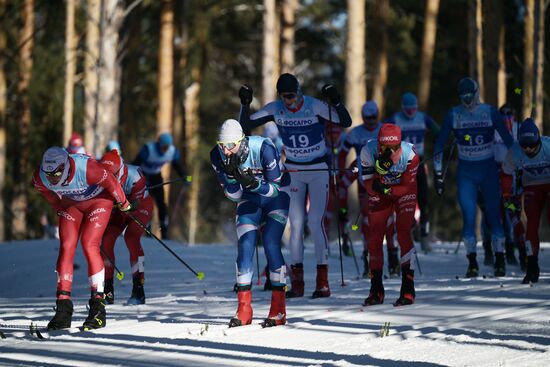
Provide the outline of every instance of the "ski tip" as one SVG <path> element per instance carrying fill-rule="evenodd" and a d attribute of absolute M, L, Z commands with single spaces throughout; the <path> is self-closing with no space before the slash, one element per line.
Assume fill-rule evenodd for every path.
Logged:
<path fill-rule="evenodd" d="M 196 279 L 202 280 L 204 277 L 205 276 L 203 272 L 198 272 L 196 276 L 198 278 Z"/>

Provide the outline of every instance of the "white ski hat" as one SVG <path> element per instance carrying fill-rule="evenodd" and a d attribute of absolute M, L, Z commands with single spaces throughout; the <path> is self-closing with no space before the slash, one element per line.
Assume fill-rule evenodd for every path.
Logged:
<path fill-rule="evenodd" d="M 65 163 L 67 163 L 69 156 L 68 152 L 64 149 L 60 147 L 50 147 L 43 155 L 41 168 L 43 171 L 48 173 L 56 171 L 60 167 L 58 166 L 64 165 L 69 166 Z"/>
<path fill-rule="evenodd" d="M 245 137 L 242 128 L 240 124 L 237 120 L 233 119 L 226 119 L 223 123 L 220 129 L 218 137 L 218 143 L 224 143 L 237 142 L 241 140 Z"/>

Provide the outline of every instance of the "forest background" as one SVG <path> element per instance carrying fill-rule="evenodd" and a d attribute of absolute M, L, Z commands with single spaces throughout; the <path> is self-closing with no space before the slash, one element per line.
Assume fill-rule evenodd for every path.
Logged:
<path fill-rule="evenodd" d="M 548 0 L 347 0 L 283 0 L 245 1 L 223 0 L 0 0 L 0 241 L 42 237 L 44 216 L 53 222 L 56 216 L 30 184 L 32 173 L 40 163 L 42 154 L 51 145 L 66 146 L 73 131 L 83 134 L 87 151 L 99 157 L 110 140 L 119 140 L 126 161 L 132 161 L 142 144 L 155 140 L 160 132 L 170 131 L 183 154 L 185 166 L 193 181 L 189 188 L 177 183 L 165 186 L 170 205 L 171 237 L 184 242 L 222 242 L 234 238 L 234 203 L 224 199 L 209 162 L 209 152 L 215 143 L 217 130 L 224 119 L 237 117 L 240 109 L 237 93 L 242 82 L 251 85 L 255 91 L 253 110 L 276 98 L 275 82 L 282 71 L 298 75 L 305 93 L 319 98 L 321 85 L 332 82 L 340 91 L 356 125 L 361 124 L 360 107 L 369 98 L 379 103 L 381 120 L 400 109 L 400 96 L 409 90 L 418 95 L 420 108 L 441 124 L 446 111 L 458 103 L 456 82 L 468 75 L 479 80 L 482 101 L 498 106 L 508 101 L 515 107 L 519 120 L 534 114 L 541 130 L 550 132 L 550 71 L 544 65 L 550 54 L 546 32 Z M 456 195 L 454 162 L 449 169 L 446 192 L 441 199 L 430 189 L 431 226 L 435 237 L 458 242 L 462 223 Z M 428 136 L 426 157 L 431 157 L 433 138 Z M 542 239 L 548 241 L 550 234 L 544 218 Z M 352 195 L 351 218 L 357 213 L 356 197 Z M 166 166 L 164 178 L 177 177 Z"/>

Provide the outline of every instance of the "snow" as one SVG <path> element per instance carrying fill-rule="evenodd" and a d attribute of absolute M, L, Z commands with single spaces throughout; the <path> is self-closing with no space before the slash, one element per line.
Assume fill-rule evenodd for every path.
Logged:
<path fill-rule="evenodd" d="M 508 266 L 508 276 L 503 278 L 455 279 L 455 275 L 463 275 L 467 265 L 463 245 L 455 255 L 456 243 L 437 244 L 431 254 L 418 254 L 423 274 L 416 273 L 417 302 L 411 306 L 393 308 L 392 303 L 399 295 L 400 279 L 385 279 L 386 299 L 384 304 L 367 308 L 361 305 L 368 292 L 369 281 L 358 278 L 352 258 L 344 257 L 344 274 L 346 286 L 341 286 L 340 269 L 335 246 L 329 262 L 332 297 L 322 299 L 300 298 L 287 301 L 288 325 L 263 330 L 258 324 L 268 314 L 270 295 L 254 282 L 253 294 L 254 322 L 251 326 L 230 329 L 226 326 L 236 309 L 236 297 L 233 292 L 236 246 L 217 244 L 190 246 L 168 241 L 172 249 L 196 270 L 206 273 L 202 282 L 151 238 L 143 240 L 146 257 L 146 305 L 124 306 L 132 289 L 127 250 L 120 238 L 116 248 L 118 266 L 126 275 L 122 281 L 115 280 L 116 304 L 107 306 L 107 327 L 96 331 L 58 335 L 46 340 L 33 339 L 28 332 L 30 322 L 44 327 L 53 315 L 56 275 L 54 271 L 58 245 L 57 240 L 43 240 L 0 243 L 0 329 L 7 338 L 0 340 L 0 365 L 37 366 L 58 365 L 69 366 L 369 366 L 548 366 L 550 361 L 550 244 L 544 244 L 540 257 L 541 280 L 533 286 L 519 284 L 523 276 L 518 266 Z M 72 326 L 80 326 L 87 315 L 87 267 L 79 246 L 75 260 L 79 267 L 75 272 L 73 292 L 75 307 Z M 314 287 L 314 247 L 308 243 L 305 256 L 306 294 L 310 295 Z M 390 323 L 389 336 L 379 337 L 385 321 Z M 492 269 L 481 265 L 481 273 L 490 274 Z M 355 253 L 361 253 L 360 244 L 355 243 Z M 262 267 L 266 260 L 261 251 L 260 260 Z M 482 264 L 482 247 L 477 250 Z"/>

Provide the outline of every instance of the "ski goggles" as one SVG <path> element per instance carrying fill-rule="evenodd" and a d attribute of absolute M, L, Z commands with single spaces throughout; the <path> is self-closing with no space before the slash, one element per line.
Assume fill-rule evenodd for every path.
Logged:
<path fill-rule="evenodd" d="M 64 165 L 60 165 L 56 170 L 48 172 L 43 170 L 42 168 L 42 171 L 47 177 L 52 178 L 60 178 L 63 174 L 64 169 Z"/>
<path fill-rule="evenodd" d="M 396 144 L 394 145 L 380 145 L 380 151 L 382 152 L 386 152 L 384 151 L 389 150 L 393 153 L 397 152 L 401 147 L 401 144 Z"/>
<path fill-rule="evenodd" d="M 290 100 L 294 99 L 298 96 L 297 95 L 296 93 L 281 93 L 280 95 L 282 99 Z"/>
<path fill-rule="evenodd" d="M 233 150 L 237 145 L 241 143 L 244 138 L 244 136 L 239 139 L 235 141 L 229 142 L 224 142 L 218 141 L 217 143 L 223 151 L 224 147 L 225 148 L 229 150 Z"/>

